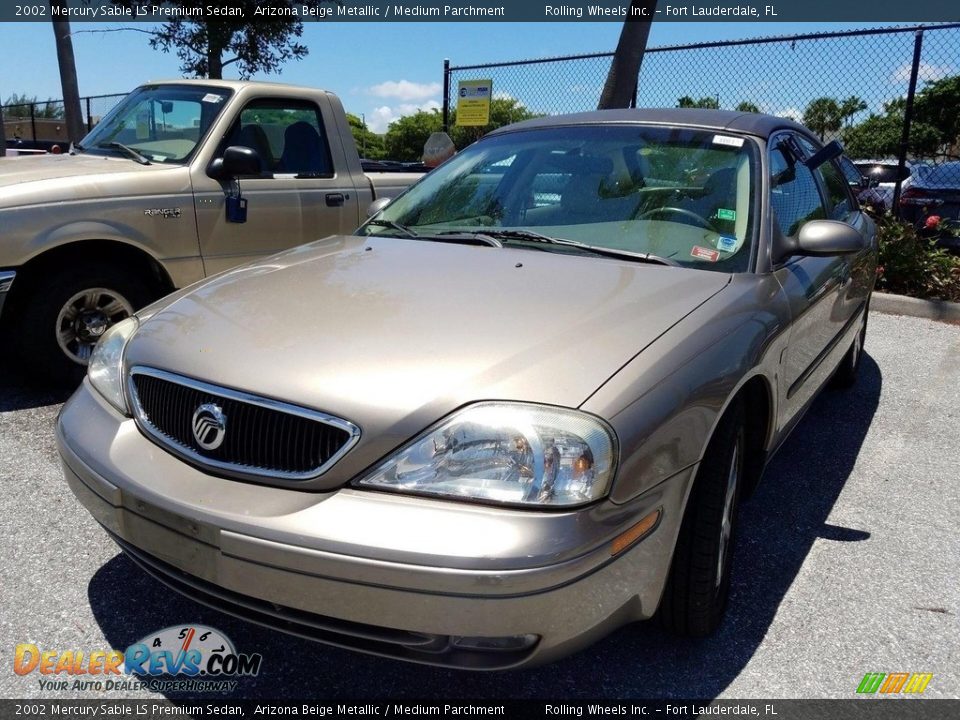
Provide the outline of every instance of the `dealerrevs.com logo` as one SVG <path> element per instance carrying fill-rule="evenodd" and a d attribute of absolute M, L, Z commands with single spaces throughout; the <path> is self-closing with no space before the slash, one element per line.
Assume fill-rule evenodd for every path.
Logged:
<path fill-rule="evenodd" d="M 257 676 L 264 660 L 259 653 L 239 653 L 227 635 L 213 628 L 200 625 L 171 626 L 148 636 L 129 646 L 124 653 L 114 650 L 95 650 L 91 652 L 80 650 L 41 650 L 36 644 L 24 643 L 15 646 L 14 673 L 25 677 L 37 672 L 40 690 L 91 690 L 95 691 L 130 690 L 145 687 L 155 691 L 231 691 L 236 688 L 238 678 Z"/>

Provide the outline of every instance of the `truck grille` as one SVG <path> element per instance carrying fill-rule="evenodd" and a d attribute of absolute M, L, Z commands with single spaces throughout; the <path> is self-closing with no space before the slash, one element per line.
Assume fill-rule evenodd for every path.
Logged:
<path fill-rule="evenodd" d="M 137 424 L 145 434 L 167 450 L 193 463 L 232 477 L 303 480 L 319 476 L 344 455 L 359 439 L 359 429 L 351 423 L 319 412 L 213 385 L 163 371 L 142 367 L 131 368 L 129 386 Z"/>

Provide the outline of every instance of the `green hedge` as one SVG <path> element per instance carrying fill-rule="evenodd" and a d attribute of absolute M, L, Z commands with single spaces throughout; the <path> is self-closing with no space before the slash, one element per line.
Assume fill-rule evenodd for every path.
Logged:
<path fill-rule="evenodd" d="M 960 256 L 955 256 L 936 246 L 936 239 L 939 229 L 933 228 L 919 232 L 911 225 L 903 222 L 888 214 L 877 219 L 879 247 L 879 259 L 877 271 L 877 290 L 924 299 L 933 299 L 960 302 Z"/>

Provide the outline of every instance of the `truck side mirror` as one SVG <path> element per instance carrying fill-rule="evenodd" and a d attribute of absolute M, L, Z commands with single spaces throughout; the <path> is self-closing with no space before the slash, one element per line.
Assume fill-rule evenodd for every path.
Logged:
<path fill-rule="evenodd" d="M 372 218 L 386 207 L 391 202 L 391 198 L 378 198 L 369 205 L 367 209 L 367 217 Z"/>
<path fill-rule="evenodd" d="M 249 147 L 237 145 L 226 147 L 222 158 L 218 158 L 212 161 L 208 170 L 208 175 L 218 180 L 227 180 L 245 176 L 257 176 L 261 175 L 262 161 L 257 151 Z"/>

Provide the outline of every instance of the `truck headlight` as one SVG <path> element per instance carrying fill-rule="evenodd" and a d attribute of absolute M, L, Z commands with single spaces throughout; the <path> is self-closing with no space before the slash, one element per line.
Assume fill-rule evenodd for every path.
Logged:
<path fill-rule="evenodd" d="M 357 484 L 362 487 L 410 493 L 528 506 L 568 507 L 591 502 L 607 494 L 615 466 L 615 440 L 612 430 L 598 418 L 578 411 L 548 406 L 515 403 L 485 402 L 470 406 L 451 415 L 399 450 Z"/>
<path fill-rule="evenodd" d="M 88 365 L 88 377 L 92 386 L 112 405 L 124 414 L 129 414 L 123 387 L 123 355 L 127 343 L 139 327 L 139 322 L 136 317 L 131 316 L 110 327 L 100 339 L 91 354 Z"/>

